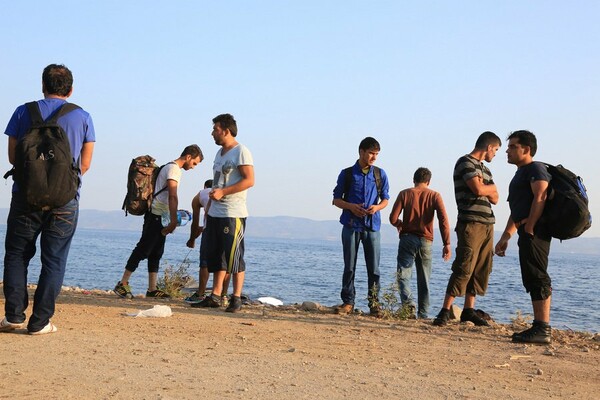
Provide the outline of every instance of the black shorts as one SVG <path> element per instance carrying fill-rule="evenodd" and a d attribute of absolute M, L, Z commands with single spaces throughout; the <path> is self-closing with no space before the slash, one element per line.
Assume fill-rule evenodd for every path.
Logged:
<path fill-rule="evenodd" d="M 209 272 L 225 271 L 228 273 L 237 273 L 245 271 L 244 253 L 244 238 L 246 218 L 220 218 L 207 216 L 206 226 L 203 233 L 204 247 L 201 243 L 201 252 L 206 254 L 201 256 L 207 263 Z"/>
<path fill-rule="evenodd" d="M 520 265 L 523 285 L 533 301 L 540 300 L 544 300 L 552 295 L 551 279 L 547 271 L 548 265 L 548 259 L 550 248 L 551 238 L 539 223 L 534 230 L 535 236 L 528 235 L 524 231 L 524 226 L 519 227 L 518 232 L 519 236 L 518 240 Z"/>

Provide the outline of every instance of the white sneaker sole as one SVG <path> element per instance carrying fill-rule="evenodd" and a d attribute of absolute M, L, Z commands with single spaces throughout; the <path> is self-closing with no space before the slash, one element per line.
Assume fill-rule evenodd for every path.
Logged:
<path fill-rule="evenodd" d="M 16 329 L 20 329 L 24 327 L 24 323 L 11 323 L 6 320 L 6 318 L 4 318 L 0 323 L 0 332 L 7 332 L 12 331 Z"/>
<path fill-rule="evenodd" d="M 57 332 L 58 328 L 53 324 L 50 321 L 45 327 L 38 331 L 33 332 L 29 331 L 28 333 L 31 335 L 40 335 L 53 333 Z"/>

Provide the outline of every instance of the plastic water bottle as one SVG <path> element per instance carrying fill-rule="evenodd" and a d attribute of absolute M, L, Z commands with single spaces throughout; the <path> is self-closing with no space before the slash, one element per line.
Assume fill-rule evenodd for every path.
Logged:
<path fill-rule="evenodd" d="M 185 226 L 192 218 L 192 217 L 191 213 L 185 210 L 177 210 L 177 226 Z M 168 226 L 170 222 L 170 213 L 168 212 L 164 212 L 161 217 L 161 221 L 163 226 L 164 227 Z"/>

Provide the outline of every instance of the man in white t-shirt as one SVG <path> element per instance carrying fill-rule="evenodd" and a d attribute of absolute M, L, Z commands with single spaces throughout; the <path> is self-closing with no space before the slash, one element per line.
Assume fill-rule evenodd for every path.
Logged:
<path fill-rule="evenodd" d="M 214 273 L 212 294 L 200 302 L 192 305 L 192 307 L 220 307 L 225 277 L 230 273 L 233 277 L 233 295 L 226 310 L 228 312 L 239 312 L 242 306 L 241 294 L 245 276 L 244 247 L 244 236 L 246 220 L 248 213 L 246 205 L 247 190 L 254 185 L 254 177 L 253 160 L 250 151 L 236 140 L 237 132 L 237 125 L 233 116 L 229 114 L 221 114 L 214 118 L 212 135 L 215 143 L 221 147 L 216 155 L 213 166 L 213 188 L 210 194 L 211 204 L 208 212 L 207 223 L 203 233 L 206 241 L 206 257 L 209 272 Z"/>
<path fill-rule="evenodd" d="M 154 190 L 156 194 L 153 199 L 150 211 L 145 214 L 142 234 L 140 239 L 127 262 L 122 278 L 115 287 L 114 292 L 122 298 L 132 298 L 133 296 L 128 282 L 130 277 L 142 260 L 148 259 L 148 288 L 145 297 L 153 297 L 168 298 L 169 296 L 157 287 L 159 265 L 164 251 L 166 236 L 174 231 L 177 226 L 177 220 L 178 198 L 177 191 L 182 172 L 182 170 L 191 170 L 203 160 L 202 150 L 196 144 L 185 147 L 179 158 L 163 166 L 158 174 Z M 162 226 L 161 218 L 164 213 L 170 213 L 170 223 L 166 227 Z"/>

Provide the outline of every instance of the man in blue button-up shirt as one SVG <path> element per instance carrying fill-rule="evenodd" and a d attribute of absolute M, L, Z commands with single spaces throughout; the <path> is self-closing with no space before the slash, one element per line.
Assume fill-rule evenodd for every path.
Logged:
<path fill-rule="evenodd" d="M 344 269 L 341 294 L 343 304 L 336 309 L 339 314 L 349 314 L 354 310 L 355 294 L 354 279 L 359 245 L 362 241 L 368 277 L 368 301 L 371 314 L 377 317 L 381 315 L 378 297 L 380 282 L 379 266 L 380 256 L 380 234 L 381 220 L 380 211 L 387 206 L 389 197 L 389 185 L 387 176 L 383 170 L 374 166 L 381 147 L 375 138 L 367 137 L 360 142 L 359 149 L 359 158 L 353 166 L 342 170 L 338 177 L 336 186 L 333 192 L 333 204 L 343 210 L 340 221 L 343 226 L 342 239 L 344 258 Z"/>

